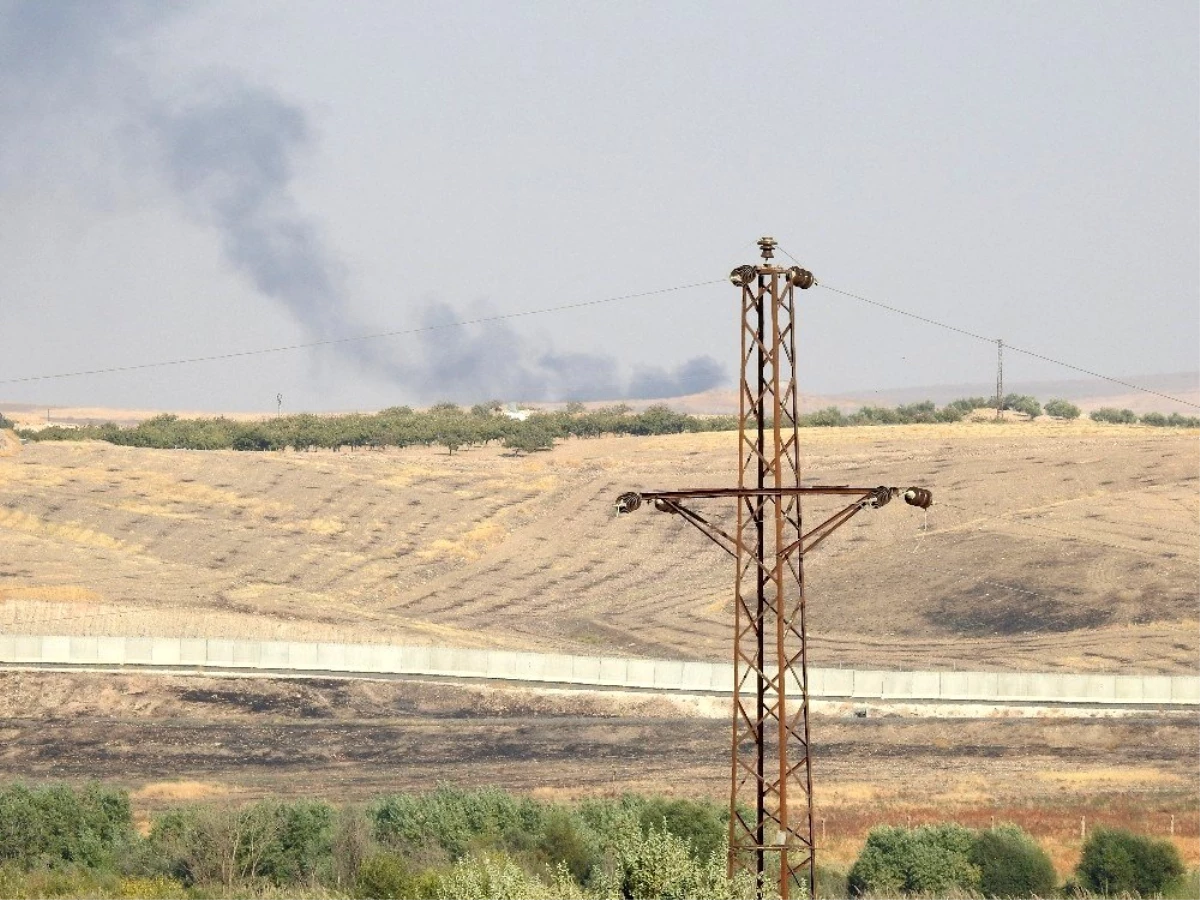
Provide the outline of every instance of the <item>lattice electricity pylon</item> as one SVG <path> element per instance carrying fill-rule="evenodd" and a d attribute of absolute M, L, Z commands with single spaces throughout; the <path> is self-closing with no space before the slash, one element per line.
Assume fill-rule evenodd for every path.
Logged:
<path fill-rule="evenodd" d="M 771 263 L 775 241 L 767 236 L 759 240 L 763 264 L 737 267 L 729 277 L 742 291 L 742 369 L 739 427 L 739 487 L 626 493 L 617 498 L 617 513 L 630 513 L 649 501 L 657 510 L 679 515 L 735 558 L 734 680 L 729 841 L 729 873 L 747 869 L 755 876 L 757 896 L 762 896 L 768 879 L 777 874 L 779 895 L 787 900 L 793 882 L 807 881 L 810 896 L 815 896 L 815 845 L 809 723 L 808 670 L 803 558 L 862 509 L 881 507 L 902 492 L 894 487 L 802 486 L 798 434 L 794 290 L 814 285 L 813 274 L 799 267 L 783 268 Z M 737 500 L 736 526 L 732 535 L 682 502 L 721 498 Z M 802 523 L 801 496 L 830 495 L 844 498 L 848 504 L 807 532 Z M 911 487 L 903 493 L 906 503 L 926 510 L 933 501 L 929 490 Z"/>

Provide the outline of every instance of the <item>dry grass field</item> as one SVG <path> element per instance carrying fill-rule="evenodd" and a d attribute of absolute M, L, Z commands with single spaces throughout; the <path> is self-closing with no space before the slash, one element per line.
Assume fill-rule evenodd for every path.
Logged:
<path fill-rule="evenodd" d="M 300 453 L 151 451 L 96 444 L 6 444 L 0 451 L 0 621 L 6 631 L 365 640 L 715 659 L 727 658 L 732 567 L 727 557 L 677 519 L 646 509 L 617 518 L 611 504 L 621 490 L 733 483 L 733 434 L 569 441 L 546 453 L 513 457 L 496 448 Z M 938 500 L 927 516 L 901 503 L 862 513 L 807 561 L 816 665 L 1193 673 L 1198 658 L 1198 447 L 1196 434 L 1133 426 L 1014 422 L 808 430 L 803 434 L 810 483 L 929 485 Z M 630 790 L 721 798 L 727 788 L 728 725 L 665 698 L 396 681 L 268 680 L 0 671 L 0 765 L 8 778 L 100 780 L 129 788 L 142 815 L 176 802 L 311 794 L 350 801 L 450 780 L 565 798 Z M 973 825 L 1015 820 L 1039 836 L 1065 875 L 1078 857 L 1081 825 L 1119 824 L 1165 836 L 1171 829 L 1190 866 L 1200 862 L 1195 716 L 1150 714 L 1109 720 L 818 718 L 813 727 L 824 860 L 848 865 L 872 826 L 952 819 Z"/>
<path fill-rule="evenodd" d="M 647 509 L 617 519 L 611 501 L 624 489 L 733 484 L 735 437 L 717 434 L 565 441 L 550 452 L 514 457 L 497 448 L 301 453 L 157 451 L 90 443 L 9 445 L 0 460 L 0 626 L 10 631 L 152 634 L 367 640 L 714 659 L 727 658 L 732 567 L 726 556 L 679 520 Z M 929 485 L 937 501 L 927 515 L 900 503 L 862 513 L 807 560 L 814 659 L 818 665 L 1184 673 L 1196 670 L 1200 538 L 1197 484 L 1200 453 L 1195 433 L 1131 426 L 1016 422 L 805 430 L 803 435 L 809 483 Z M 710 500 L 707 513 L 732 513 Z M 824 510 L 807 507 L 809 522 Z"/>

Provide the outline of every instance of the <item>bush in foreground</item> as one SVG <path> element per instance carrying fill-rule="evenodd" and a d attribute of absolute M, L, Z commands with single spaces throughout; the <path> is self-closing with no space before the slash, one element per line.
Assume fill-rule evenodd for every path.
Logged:
<path fill-rule="evenodd" d="M 369 856 L 360 866 L 354 886 L 354 896 L 363 900 L 432 900 L 439 895 L 440 880 L 433 872 L 415 873 L 404 858 L 398 854 L 390 852 L 380 852 Z"/>
<path fill-rule="evenodd" d="M 877 827 L 869 833 L 866 845 L 850 871 L 848 881 L 851 893 L 855 896 L 871 893 L 892 896 L 899 894 L 925 894 L 941 896 L 953 892 L 974 892 L 980 890 L 980 868 L 971 859 L 976 837 L 970 829 L 954 824 L 936 824 L 911 829 L 888 826 Z"/>
<path fill-rule="evenodd" d="M 127 794 L 94 784 L 76 790 L 62 783 L 31 788 L 18 782 L 0 791 L 0 863 L 11 861 L 25 868 L 60 868 L 74 865 L 95 868 L 110 867 L 134 840 L 131 808 Z"/>
<path fill-rule="evenodd" d="M 1003 825 L 978 833 L 971 854 L 971 860 L 980 870 L 980 889 L 985 896 L 999 898 L 1034 897 L 1049 897 L 1057 886 L 1057 876 L 1050 857 L 1026 832 L 1014 825 Z"/>
<path fill-rule="evenodd" d="M 1177 848 L 1169 841 L 1153 839 L 1121 829 L 1105 829 L 1097 828 L 1086 840 L 1076 873 L 1080 886 L 1086 890 L 1109 896 L 1134 895 L 1145 897 L 1162 893 L 1171 882 L 1183 875 L 1185 870 Z"/>
<path fill-rule="evenodd" d="M 975 831 L 953 824 L 924 825 L 914 829 L 884 826 L 872 830 L 862 852 L 849 873 L 848 886 L 851 894 L 857 896 L 865 894 L 889 896 L 908 895 L 940 896 L 964 894 L 999 898 L 1052 896 L 1057 884 L 1056 874 L 1049 856 L 1026 832 L 1014 825 L 1005 825 L 982 831 Z"/>
<path fill-rule="evenodd" d="M 238 808 L 225 806 L 199 806 L 170 810 L 155 821 L 149 838 L 152 855 L 166 873 L 189 884 L 216 882 L 228 887 L 246 880 L 262 879 L 281 885 L 333 880 L 333 847 L 336 816 L 332 807 L 322 802 L 301 800 L 293 803 L 266 801 Z"/>

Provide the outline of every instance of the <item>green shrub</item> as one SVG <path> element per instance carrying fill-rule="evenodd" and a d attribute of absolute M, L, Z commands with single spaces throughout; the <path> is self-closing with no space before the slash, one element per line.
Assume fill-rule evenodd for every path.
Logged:
<path fill-rule="evenodd" d="M 995 398 L 973 397 L 967 398 L 959 398 L 948 404 L 946 408 L 956 410 L 965 415 L 970 413 L 977 409 L 994 409 L 996 405 Z"/>
<path fill-rule="evenodd" d="M 92 783 L 77 791 L 64 783 L 31 788 L 19 783 L 0 790 L 0 863 L 11 861 L 25 868 L 56 867 L 73 864 L 96 868 L 112 867 L 118 854 L 134 840 L 131 809 L 127 794 Z"/>
<path fill-rule="evenodd" d="M 1187 417 L 1183 416 L 1178 413 L 1172 413 L 1167 419 L 1166 425 L 1173 427 L 1200 428 L 1200 417 Z"/>
<path fill-rule="evenodd" d="M 1042 414 L 1042 409 L 1040 403 L 1033 397 L 1028 395 L 1008 394 L 1003 401 L 1003 408 L 1022 413 L 1032 418 L 1036 418 Z"/>
<path fill-rule="evenodd" d="M 240 451 L 266 451 L 283 449 L 284 445 L 280 437 L 270 434 L 265 428 L 254 426 L 240 426 L 234 433 L 229 445 L 232 449 Z"/>
<path fill-rule="evenodd" d="M 998 898 L 1050 896 L 1057 884 L 1056 874 L 1050 857 L 1026 832 L 1014 825 L 1002 825 L 977 834 L 971 854 L 971 862 L 980 870 L 980 889 L 985 896 Z"/>
<path fill-rule="evenodd" d="M 980 887 L 980 869 L 970 860 L 975 838 L 970 830 L 954 824 L 938 824 L 909 829 L 887 826 L 872 829 L 863 850 L 851 869 L 847 880 L 851 892 L 855 897 L 869 892 L 887 895 L 902 893 L 943 895 L 951 891 L 977 891 Z"/>
<path fill-rule="evenodd" d="M 935 415 L 935 421 L 945 423 L 959 422 L 965 417 L 966 413 L 959 409 L 947 406 L 937 411 Z"/>
<path fill-rule="evenodd" d="M 555 872 L 550 883 L 545 882 L 521 868 L 513 859 L 502 853 L 490 853 L 460 860 L 448 871 L 438 878 L 434 895 L 439 900 L 478 900 L 483 897 L 493 900 L 583 900 L 585 894 L 563 868 Z"/>
<path fill-rule="evenodd" d="M 505 448 L 515 452 L 526 453 L 552 449 L 554 442 L 554 434 L 542 423 L 530 419 L 522 428 L 514 429 L 503 437 L 503 444 Z"/>
<path fill-rule="evenodd" d="M 1168 424 L 1168 420 L 1166 416 L 1160 413 L 1154 412 L 1150 412 L 1141 416 L 1140 421 L 1141 424 L 1156 427 L 1164 427 Z"/>
<path fill-rule="evenodd" d="M 336 816 L 334 809 L 327 803 L 311 800 L 302 800 L 291 803 L 268 803 L 269 814 L 274 820 L 269 827 L 268 839 L 258 869 L 259 874 L 280 885 L 325 880 L 332 874 L 332 855 Z"/>
<path fill-rule="evenodd" d="M 901 405 L 896 408 L 896 415 L 902 423 L 909 424 L 919 423 L 925 424 L 937 421 L 935 404 L 929 400 L 916 403 Z"/>
<path fill-rule="evenodd" d="M 1076 419 L 1081 415 L 1081 411 L 1079 407 L 1065 400 L 1056 398 L 1048 401 L 1045 405 L 1045 413 L 1050 416 L 1057 418 L 1068 420 L 1072 420 Z"/>
<path fill-rule="evenodd" d="M 644 831 L 630 819 L 605 834 L 605 849 L 615 865 L 598 881 L 596 893 L 603 897 L 620 897 L 632 900 L 703 898 L 719 900 L 753 896 L 753 881 L 747 872 L 741 872 L 731 880 L 726 873 L 727 844 L 723 843 L 705 860 L 697 860 L 689 842 L 660 827 Z M 805 884 L 793 893 L 799 898 L 805 896 Z"/>
<path fill-rule="evenodd" d="M 715 852 L 724 847 L 728 837 L 728 808 L 709 801 L 651 797 L 646 799 L 639 812 L 639 822 L 644 832 L 657 828 L 665 830 L 687 842 L 691 848 L 694 857 L 699 861 L 705 861 Z"/>
<path fill-rule="evenodd" d="M 362 862 L 354 886 L 354 896 L 366 900 L 413 900 L 436 896 L 437 883 L 435 875 L 414 875 L 405 859 L 394 852 L 375 853 Z"/>
<path fill-rule="evenodd" d="M 650 406 L 637 416 L 633 417 L 634 421 L 630 433 L 643 435 L 681 433 L 686 431 L 688 416 L 674 411 L 664 405 L 659 404 Z"/>
<path fill-rule="evenodd" d="M 401 794 L 381 798 L 367 811 L 374 825 L 375 838 L 387 846 L 412 852 L 430 846 L 439 848 L 451 859 L 463 858 L 473 849 L 531 849 L 536 836 L 542 832 L 545 810 L 543 806 L 528 798 L 518 800 L 506 792 L 495 788 L 471 791 L 440 784 L 434 792 L 423 795 Z"/>
<path fill-rule="evenodd" d="M 252 879 L 269 879 L 273 884 L 282 885 L 333 879 L 334 810 L 323 802 L 301 800 L 291 804 L 266 801 L 237 808 L 225 806 L 195 806 L 170 810 L 158 817 L 153 824 L 149 840 L 158 869 L 188 884 L 216 882 L 227 886 Z"/>
<path fill-rule="evenodd" d="M 1084 889 L 1106 895 L 1132 894 L 1144 897 L 1160 893 L 1175 879 L 1182 875 L 1185 870 L 1177 848 L 1172 843 L 1135 834 L 1127 830 L 1097 828 L 1086 840 L 1076 872 L 1079 883 Z"/>
<path fill-rule="evenodd" d="M 1126 409 L 1118 409 L 1110 407 L 1103 407 L 1093 411 L 1089 415 L 1090 419 L 1097 422 L 1120 424 L 1133 424 L 1137 422 L 1137 416 L 1132 410 Z"/>
<path fill-rule="evenodd" d="M 836 406 L 831 406 L 807 415 L 802 415 L 798 424 L 803 427 L 838 427 L 851 424 L 849 419 Z"/>
<path fill-rule="evenodd" d="M 865 406 L 849 416 L 849 422 L 856 425 L 877 425 L 900 424 L 900 417 L 895 409 L 884 407 Z"/>
<path fill-rule="evenodd" d="M 598 870 L 603 860 L 596 835 L 576 815 L 562 808 L 548 812 L 537 848 L 542 860 L 550 866 L 562 865 L 579 884 L 586 884 Z"/>

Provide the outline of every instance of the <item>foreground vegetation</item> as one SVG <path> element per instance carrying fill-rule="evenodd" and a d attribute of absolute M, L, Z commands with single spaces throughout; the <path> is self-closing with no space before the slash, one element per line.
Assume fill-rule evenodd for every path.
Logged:
<path fill-rule="evenodd" d="M 469 791 L 443 786 L 428 794 L 386 796 L 364 808 L 332 806 L 320 801 L 267 801 L 241 806 L 192 804 L 157 814 L 144 836 L 135 830 L 128 795 L 95 784 L 76 790 L 60 784 L 32 788 L 17 784 L 0 791 L 0 896 L 11 898 L 77 896 L 147 898 L 172 897 L 527 898 L 728 898 L 753 896 L 753 884 L 743 875 L 730 881 L 725 874 L 727 811 L 715 803 L 628 795 L 616 800 L 587 800 L 571 805 L 541 802 L 492 789 Z M 850 872 L 817 871 L 823 896 L 1149 896 L 1184 896 L 1196 883 L 1185 879 L 1175 846 L 1122 831 L 1097 830 L 1086 844 L 1074 880 L 1060 888 L 1048 856 L 1027 833 L 1009 824 L 976 832 L 952 823 L 914 828 L 876 827 Z"/>
<path fill-rule="evenodd" d="M 550 449 L 556 440 L 614 435 L 637 436 L 735 430 L 738 422 L 734 416 L 691 416 L 660 405 L 635 413 L 624 404 L 590 411 L 577 403 L 555 412 L 533 412 L 522 420 L 505 415 L 501 403 L 494 401 L 466 409 L 446 402 L 422 411 L 397 406 L 374 414 L 322 416 L 307 414 L 274 417 L 251 423 L 223 418 L 182 419 L 171 414 L 157 416 L 130 428 L 111 423 L 18 430 L 20 437 L 33 441 L 100 440 L 120 445 L 165 449 L 265 451 L 289 448 L 299 450 L 443 445 L 451 454 L 460 448 L 498 443 L 516 453 Z M 865 406 L 848 415 L 834 406 L 799 417 L 801 427 L 946 423 L 959 421 L 977 409 L 995 409 L 995 400 L 976 397 L 956 400 L 940 409 L 931 401 L 888 407 Z M 1200 427 L 1200 418 L 1149 413 L 1139 419 L 1132 411 L 1102 409 L 1090 414 L 1093 421 L 1175 427 Z M 1044 410 L 1035 397 L 1011 394 L 1004 398 L 1003 407 L 1034 419 L 1044 414 L 1066 420 L 1078 418 L 1081 410 L 1064 400 L 1050 400 Z"/>

